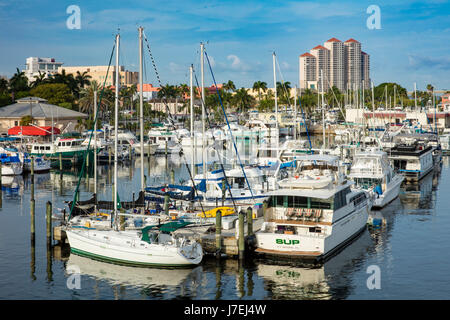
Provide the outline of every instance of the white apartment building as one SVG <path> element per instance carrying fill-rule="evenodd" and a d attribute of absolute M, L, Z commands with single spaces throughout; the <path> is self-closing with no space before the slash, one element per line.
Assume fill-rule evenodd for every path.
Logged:
<path fill-rule="evenodd" d="M 58 68 L 64 64 L 61 62 L 56 62 L 54 58 L 30 57 L 26 59 L 26 69 L 22 70 L 25 74 L 29 81 L 30 82 L 34 81 L 34 77 L 39 75 L 39 71 L 42 74 L 46 74 L 47 78 L 50 75 L 56 74 L 58 72 Z"/>
<path fill-rule="evenodd" d="M 361 76 L 363 83 L 363 85 L 365 89 L 370 89 L 371 85 L 370 72 L 370 55 L 362 51 L 361 54 Z"/>
<path fill-rule="evenodd" d="M 361 87 L 362 80 L 361 71 L 361 44 L 357 41 L 353 39 L 350 39 L 344 42 L 345 48 L 345 56 L 347 72 L 347 87 L 353 90 Z"/>
<path fill-rule="evenodd" d="M 324 83 L 324 89 L 326 90 L 335 85 L 341 92 L 348 89 L 353 90 L 359 89 L 363 86 L 362 82 L 364 81 L 364 88 L 369 89 L 371 85 L 370 72 L 370 56 L 361 50 L 361 43 L 352 38 L 344 42 L 332 37 L 324 43 L 324 46 L 319 45 L 310 50 L 310 53 L 306 53 L 299 56 L 299 79 L 300 89 L 316 89 L 320 82 L 320 70 L 323 69 Z M 310 55 L 314 56 L 317 59 L 312 59 Z M 315 68 L 311 65 L 315 63 Z M 315 69 L 315 73 L 311 70 Z"/>
<path fill-rule="evenodd" d="M 346 74 L 345 51 L 345 47 L 343 42 L 335 38 L 332 38 L 325 42 L 324 46 L 329 50 L 330 54 L 330 80 L 331 86 L 335 86 L 341 91 L 345 91 Z"/>
<path fill-rule="evenodd" d="M 329 89 L 330 77 L 330 50 L 320 45 L 319 45 L 309 51 L 311 54 L 316 57 L 316 74 L 318 83 L 318 87 L 321 92 L 322 90 L 321 75 L 323 75 L 323 90 L 326 91 Z"/>
<path fill-rule="evenodd" d="M 300 88 L 307 88 L 315 90 L 317 89 L 317 76 L 316 71 L 317 67 L 317 60 L 315 56 L 309 53 L 305 53 L 299 56 L 300 61 L 299 80 Z"/>

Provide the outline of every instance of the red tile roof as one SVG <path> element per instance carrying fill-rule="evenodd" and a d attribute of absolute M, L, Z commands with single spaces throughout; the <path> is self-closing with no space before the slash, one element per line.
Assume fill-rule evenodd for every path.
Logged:
<path fill-rule="evenodd" d="M 345 40 L 345 43 L 352 42 L 359 43 L 359 42 L 352 38 L 350 40 L 349 38 L 346 42 Z"/>
<path fill-rule="evenodd" d="M 302 57 L 313 57 L 315 56 L 311 54 L 307 52 L 299 56 Z"/>
<path fill-rule="evenodd" d="M 314 48 L 312 49 L 315 50 L 320 49 L 325 50 L 329 50 L 321 45 L 319 45 Z"/>
<path fill-rule="evenodd" d="M 342 42 L 338 39 L 333 37 L 333 38 L 330 39 L 325 42 Z"/>

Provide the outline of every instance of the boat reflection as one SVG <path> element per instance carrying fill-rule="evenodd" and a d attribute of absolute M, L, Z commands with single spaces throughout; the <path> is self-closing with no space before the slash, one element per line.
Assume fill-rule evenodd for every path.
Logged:
<path fill-rule="evenodd" d="M 361 267 L 366 251 L 374 244 L 367 229 L 356 240 L 331 259 L 327 261 L 319 268 L 308 268 L 297 266 L 295 261 L 281 265 L 275 261 L 271 262 L 267 261 L 257 263 L 257 275 L 263 278 L 265 282 L 265 289 L 272 294 L 272 299 L 287 299 L 291 300 L 306 299 L 344 299 L 350 294 L 351 286 L 351 274 Z"/>
<path fill-rule="evenodd" d="M 406 184 L 402 185 L 399 196 L 404 208 L 404 213 L 424 215 L 433 213 L 430 210 L 434 208 L 435 200 L 435 192 L 434 192 L 437 188 L 440 176 L 440 170 L 433 170 L 427 175 L 417 183 L 410 184 Z"/>
<path fill-rule="evenodd" d="M 71 274 L 75 270 L 79 270 L 81 274 L 97 280 L 102 280 L 107 282 L 111 285 L 117 285 L 130 286 L 144 288 L 148 291 L 154 289 L 159 290 L 165 287 L 182 287 L 196 281 L 200 278 L 203 270 L 201 266 L 191 269 L 168 269 L 146 268 L 131 267 L 102 262 L 76 255 L 71 253 L 66 265 L 66 271 Z"/>

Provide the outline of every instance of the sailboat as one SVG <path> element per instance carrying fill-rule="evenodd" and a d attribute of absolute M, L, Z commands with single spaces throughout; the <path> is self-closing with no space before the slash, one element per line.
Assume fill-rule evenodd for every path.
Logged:
<path fill-rule="evenodd" d="M 137 266 L 178 267 L 194 266 L 200 263 L 203 257 L 203 250 L 197 242 L 180 237 L 175 237 L 172 233 L 162 230 L 157 230 L 152 226 L 148 226 L 140 230 L 120 231 L 118 223 L 118 205 L 114 205 L 114 230 L 99 230 L 88 228 L 66 228 L 66 232 L 72 253 L 108 262 Z M 117 177 L 117 126 L 115 126 L 114 152 L 114 203 L 118 204 Z M 115 123 L 118 123 L 118 107 L 119 73 L 116 73 L 115 112 Z M 116 34 L 116 70 L 119 70 L 119 53 L 120 35 Z M 143 28 L 139 27 L 140 68 L 142 69 L 142 34 Z M 140 70 L 140 80 L 142 89 L 142 71 Z"/>

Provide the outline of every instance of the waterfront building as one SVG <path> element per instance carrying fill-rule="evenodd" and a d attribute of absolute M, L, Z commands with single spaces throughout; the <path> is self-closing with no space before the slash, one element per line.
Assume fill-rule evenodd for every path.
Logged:
<path fill-rule="evenodd" d="M 324 45 L 330 52 L 330 80 L 331 86 L 335 86 L 341 91 L 345 91 L 346 72 L 345 51 L 345 47 L 343 42 L 335 38 L 330 38 Z"/>
<path fill-rule="evenodd" d="M 48 77 L 49 75 L 53 75 L 58 73 L 58 69 L 64 64 L 62 62 L 58 62 L 53 58 L 30 57 L 26 59 L 26 69 L 22 70 L 25 74 L 28 79 L 29 83 L 34 81 L 34 77 L 39 75 L 39 73 L 44 74 Z"/>
<path fill-rule="evenodd" d="M 78 71 L 81 74 L 85 72 L 92 77 L 89 81 L 95 81 L 102 85 L 104 82 L 107 87 L 115 85 L 116 71 L 116 66 L 110 66 L 108 71 L 108 66 L 66 66 L 58 68 L 58 73 L 62 73 L 64 69 L 66 74 L 71 74 L 75 77 Z M 120 86 L 125 86 L 138 85 L 138 72 L 136 72 L 125 70 L 125 66 L 120 66 L 119 69 Z"/>
<path fill-rule="evenodd" d="M 330 72 L 330 50 L 329 50 L 323 46 L 319 45 L 309 51 L 311 54 L 316 57 L 316 75 L 318 83 L 318 87 L 320 91 L 324 90 L 325 91 L 329 90 Z M 324 77 L 323 82 L 323 89 L 321 87 L 321 73 Z"/>
<path fill-rule="evenodd" d="M 0 108 L 0 132 L 7 132 L 10 128 L 15 127 L 20 125 L 22 118 L 29 116 L 33 117 L 31 125 L 35 126 L 48 127 L 54 126 L 62 131 L 76 131 L 75 127 L 79 118 L 84 119 L 88 118 L 87 114 L 82 113 L 65 108 L 50 104 L 44 99 L 36 97 L 26 97 L 16 101 L 16 103 Z"/>
<path fill-rule="evenodd" d="M 317 89 L 317 77 L 316 70 L 317 60 L 315 56 L 310 53 L 306 52 L 300 56 L 300 68 L 299 73 L 300 77 L 299 79 L 300 87 L 303 88 Z"/>
<path fill-rule="evenodd" d="M 353 39 L 350 39 L 344 42 L 345 50 L 345 57 L 347 77 L 347 87 L 353 90 L 361 87 L 362 80 L 361 71 L 361 43 Z"/>

